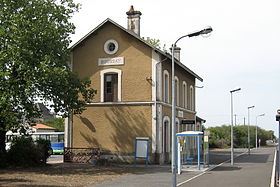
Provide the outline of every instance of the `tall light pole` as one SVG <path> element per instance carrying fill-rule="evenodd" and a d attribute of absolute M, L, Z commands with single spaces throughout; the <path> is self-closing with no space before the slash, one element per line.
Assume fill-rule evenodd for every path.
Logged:
<path fill-rule="evenodd" d="M 231 165 L 235 164 L 234 163 L 234 159 L 233 161 L 234 157 L 234 153 L 233 138 L 233 96 L 232 96 L 234 92 L 240 91 L 241 89 L 242 88 L 238 88 L 230 91 L 231 97 Z"/>
<path fill-rule="evenodd" d="M 262 113 L 264 114 L 257 115 L 256 118 L 256 150 L 258 147 L 258 129 L 257 131 L 258 127 L 257 122 L 258 117 L 264 116 L 266 114 Z"/>
<path fill-rule="evenodd" d="M 277 112 L 276 117 L 276 121 L 278 121 L 279 122 L 278 129 L 278 159 L 280 162 L 280 142 L 279 144 L 280 137 L 280 109 L 278 109 Z M 279 182 L 280 174 L 280 164 L 278 164 L 278 180 Z"/>
<path fill-rule="evenodd" d="M 248 107 L 248 153 L 250 156 L 250 127 L 249 129 L 250 123 L 250 109 L 254 108 L 256 106 L 252 106 Z"/>
<path fill-rule="evenodd" d="M 176 187 L 176 148 L 176 129 L 175 127 L 176 123 L 176 119 L 175 92 L 175 71 L 174 49 L 178 41 L 186 37 L 192 37 L 194 36 L 205 35 L 210 33 L 214 30 L 210 27 L 208 27 L 204 29 L 203 30 L 194 32 L 180 37 L 181 38 L 178 38 L 172 46 L 172 175 L 172 181 L 173 187 Z"/>

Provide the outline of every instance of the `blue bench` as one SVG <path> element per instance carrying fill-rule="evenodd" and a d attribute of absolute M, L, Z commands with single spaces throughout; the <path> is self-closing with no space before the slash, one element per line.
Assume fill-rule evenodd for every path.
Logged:
<path fill-rule="evenodd" d="M 192 165 L 193 161 L 193 158 L 185 158 L 185 163 L 191 165 Z"/>

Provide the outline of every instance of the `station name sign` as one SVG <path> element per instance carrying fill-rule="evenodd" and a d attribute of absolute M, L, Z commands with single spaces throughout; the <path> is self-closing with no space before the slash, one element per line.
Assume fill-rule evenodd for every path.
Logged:
<path fill-rule="evenodd" d="M 184 124 L 195 124 L 195 120 L 182 120 L 181 123 Z"/>
<path fill-rule="evenodd" d="M 123 65 L 124 63 L 124 57 L 117 57 L 115 58 L 99 58 L 98 61 L 98 66 L 103 66 L 118 65 Z"/>

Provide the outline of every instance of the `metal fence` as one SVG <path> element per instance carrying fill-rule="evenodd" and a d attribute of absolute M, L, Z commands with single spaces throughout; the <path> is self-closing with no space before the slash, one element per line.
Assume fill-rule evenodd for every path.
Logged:
<path fill-rule="evenodd" d="M 101 149 L 99 148 L 79 148 L 65 147 L 64 150 L 64 162 L 70 162 L 87 163 L 96 163 L 100 158 L 101 153 Z"/>

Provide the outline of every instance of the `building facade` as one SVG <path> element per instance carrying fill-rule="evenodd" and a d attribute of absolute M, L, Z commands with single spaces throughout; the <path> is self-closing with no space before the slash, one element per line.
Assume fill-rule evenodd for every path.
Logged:
<path fill-rule="evenodd" d="M 136 137 L 149 137 L 150 141 L 150 161 L 154 163 L 164 163 L 170 161 L 171 156 L 171 55 L 158 49 L 147 42 L 140 37 L 140 20 L 141 12 L 133 10 L 133 6 L 127 13 L 128 19 L 128 24 L 127 29 L 108 18 L 75 44 L 71 48 L 71 69 L 81 77 L 90 77 L 93 87 L 97 92 L 92 102 L 87 104 L 87 109 L 80 115 L 75 115 L 66 120 L 65 135 L 65 143 L 67 147 L 100 147 L 109 158 L 120 159 L 127 161 L 132 160 L 134 153 L 134 143 Z M 188 130 L 199 130 L 202 128 L 194 124 L 182 124 L 182 120 L 191 120 L 196 121 L 195 98 L 195 84 L 196 80 L 203 81 L 200 77 L 180 62 L 180 48 L 177 47 L 175 65 L 175 94 L 177 110 L 176 113 L 176 126 L 177 132 Z"/>

